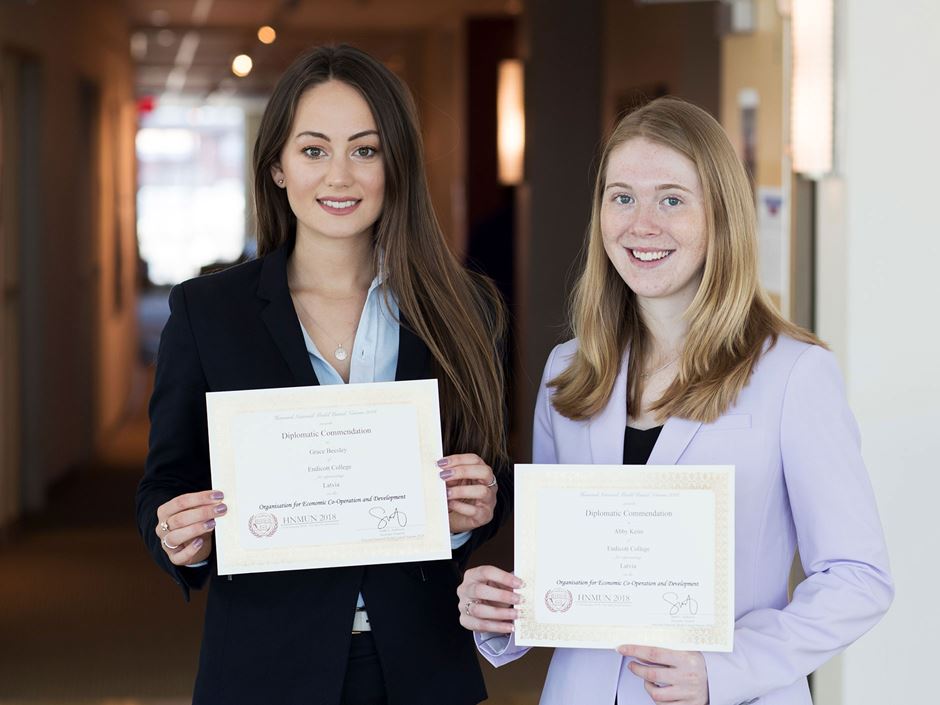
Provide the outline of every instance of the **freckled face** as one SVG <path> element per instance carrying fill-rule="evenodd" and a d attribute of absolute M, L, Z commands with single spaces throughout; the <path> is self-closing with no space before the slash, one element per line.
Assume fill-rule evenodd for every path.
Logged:
<path fill-rule="evenodd" d="M 290 206 L 297 219 L 297 236 L 319 239 L 369 238 L 383 207 L 385 182 L 383 157 L 377 128 L 369 106 L 356 89 L 340 81 L 332 80 L 308 89 L 300 98 L 288 139 L 271 174 L 276 183 L 286 190 Z"/>
<path fill-rule="evenodd" d="M 635 138 L 619 146 L 611 153 L 607 168 L 601 211 L 601 229 L 605 250 L 611 262 L 628 287 L 641 299 L 673 299 L 686 306 L 692 301 L 702 279 L 707 243 L 704 195 L 696 167 L 691 160 L 673 149 L 642 138 Z"/>

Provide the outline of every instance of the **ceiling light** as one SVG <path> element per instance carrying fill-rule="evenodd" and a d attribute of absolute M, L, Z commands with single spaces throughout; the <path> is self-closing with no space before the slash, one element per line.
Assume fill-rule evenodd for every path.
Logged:
<path fill-rule="evenodd" d="M 233 59 L 232 66 L 232 72 L 239 77 L 245 77 L 251 72 L 253 65 L 252 59 L 247 54 L 240 54 Z"/>
<path fill-rule="evenodd" d="M 273 27 L 266 25 L 258 28 L 257 36 L 260 42 L 267 45 L 272 44 L 276 39 L 276 32 Z"/>

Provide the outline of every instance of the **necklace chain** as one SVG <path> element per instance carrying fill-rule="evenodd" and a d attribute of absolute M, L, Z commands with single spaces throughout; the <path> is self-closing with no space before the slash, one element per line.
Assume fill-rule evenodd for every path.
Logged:
<path fill-rule="evenodd" d="M 646 379 L 659 372 L 665 369 L 673 364 L 679 360 L 679 356 L 675 356 L 666 363 L 655 369 L 651 371 L 646 372 L 642 372 L 640 375 L 641 378 Z"/>
<path fill-rule="evenodd" d="M 335 342 L 335 337 L 331 334 L 313 317 L 300 300 L 300 293 L 291 292 L 294 294 L 293 299 L 300 308 L 302 313 L 318 328 L 330 339 Z M 337 343 L 336 347 L 333 351 L 334 358 L 341 362 L 347 359 L 349 354 L 342 341 Z"/>

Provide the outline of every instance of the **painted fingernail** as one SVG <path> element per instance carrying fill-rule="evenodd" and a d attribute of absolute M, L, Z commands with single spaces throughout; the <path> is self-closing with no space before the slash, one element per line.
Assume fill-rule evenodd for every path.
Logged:
<path fill-rule="evenodd" d="M 452 488 L 448 488 L 447 491 L 447 497 L 450 498 L 453 496 L 453 490 Z"/>
<path fill-rule="evenodd" d="M 213 511 L 217 514 L 221 514 L 227 511 L 227 506 L 224 504 L 220 504 L 215 507 Z"/>
<path fill-rule="evenodd" d="M 440 478 L 445 480 L 453 476 L 454 472 L 452 469 L 447 469 L 440 472 L 439 475 Z"/>
<path fill-rule="evenodd" d="M 202 547 L 200 546 L 202 546 L 204 542 L 202 538 L 198 538 L 193 541 L 192 546 L 197 549 Z"/>
<path fill-rule="evenodd" d="M 216 520 L 214 519 L 210 519 L 204 523 L 204 527 L 208 530 L 209 530 L 213 529 L 216 525 Z"/>
<path fill-rule="evenodd" d="M 439 467 L 446 467 L 449 463 L 449 459 L 447 458 L 443 458 L 436 462 Z"/>
<path fill-rule="evenodd" d="M 224 499 L 224 493 L 220 491 L 215 491 L 210 495 L 211 499 L 216 500 L 220 500 Z"/>

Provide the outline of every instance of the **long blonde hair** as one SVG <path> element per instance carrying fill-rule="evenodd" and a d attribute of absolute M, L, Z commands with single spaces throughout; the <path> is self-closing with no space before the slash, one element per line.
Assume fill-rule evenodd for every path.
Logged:
<path fill-rule="evenodd" d="M 502 360 L 506 321 L 502 300 L 491 281 L 462 267 L 448 247 L 432 207 L 428 189 L 416 108 L 408 89 L 387 67 L 365 52 L 347 45 L 316 47 L 295 60 L 276 85 L 263 116 L 253 154 L 254 195 L 259 257 L 293 241 L 297 222 L 283 190 L 275 186 L 269 174 L 287 140 L 298 101 L 305 90 L 330 80 L 339 80 L 358 90 L 370 107 L 378 128 L 385 158 L 385 201 L 374 232 L 375 269 L 386 273 L 386 282 L 395 295 L 404 324 L 428 346 L 439 381 L 445 453 L 476 452 L 493 467 L 506 464 L 505 381 Z"/>
<path fill-rule="evenodd" d="M 555 388 L 552 405 L 564 416 L 581 421 L 603 410 L 611 396 L 625 350 L 629 344 L 627 406 L 630 413 L 638 412 L 642 393 L 642 366 L 650 341 L 641 317 L 636 297 L 616 271 L 605 252 L 600 225 L 600 214 L 610 154 L 631 139 L 642 138 L 673 149 L 694 163 L 702 185 L 706 212 L 707 248 L 702 282 L 685 315 L 690 327 L 679 362 L 676 378 L 660 399 L 649 407 L 661 419 L 676 416 L 710 423 L 727 410 L 745 386 L 768 341 L 772 345 L 781 333 L 805 342 L 822 344 L 813 334 L 789 322 L 778 313 L 759 283 L 755 206 L 748 177 L 724 130 L 706 111 L 679 99 L 668 97 L 655 100 L 620 120 L 603 149 L 594 190 L 585 264 L 575 289 L 569 323 L 580 344 L 570 366 L 548 384 Z"/>

